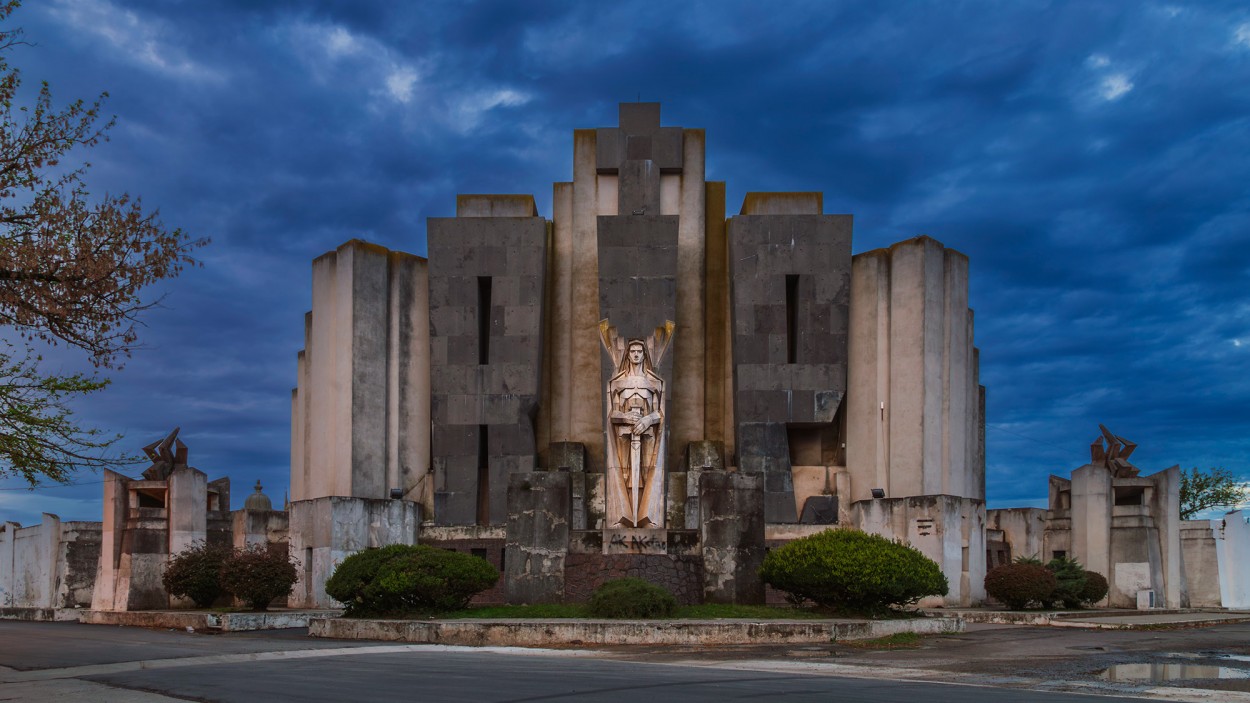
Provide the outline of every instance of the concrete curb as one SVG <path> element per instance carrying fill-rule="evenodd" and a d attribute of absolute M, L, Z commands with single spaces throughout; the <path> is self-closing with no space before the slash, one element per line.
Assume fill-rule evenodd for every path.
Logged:
<path fill-rule="evenodd" d="M 314 611 L 280 611 L 225 613 L 216 613 L 200 611 L 111 611 L 89 610 L 82 612 L 81 622 L 88 624 L 125 626 L 229 632 L 308 627 L 311 618 L 318 617 L 337 616 L 339 611 L 318 610 Z"/>
<path fill-rule="evenodd" d="M 674 621 L 532 620 L 446 620 L 442 621 L 382 620 L 316 617 L 309 624 L 309 636 L 342 639 L 355 639 L 472 646 L 516 646 L 657 645 L 807 644 L 846 640 L 870 639 L 903 632 L 934 634 L 964 632 L 966 625 L 962 619 L 951 617 L 871 621 L 840 620 L 784 621 L 721 620 L 713 621 L 678 620 Z"/>
<path fill-rule="evenodd" d="M 0 609 L 0 620 L 13 620 L 47 622 L 70 622 L 79 621 L 84 611 L 80 609 L 64 608 L 41 608 L 9 607 Z"/>
<path fill-rule="evenodd" d="M 1119 630 L 1154 629 L 1161 627 L 1178 627 L 1201 626 L 1250 621 L 1250 612 L 1238 611 L 1213 611 L 1193 609 L 1154 610 L 1082 610 L 1050 611 L 994 611 L 976 610 L 942 611 L 931 610 L 925 611 L 932 616 L 952 616 L 961 618 L 970 623 L 1005 624 L 1094 629 L 1115 629 Z"/>

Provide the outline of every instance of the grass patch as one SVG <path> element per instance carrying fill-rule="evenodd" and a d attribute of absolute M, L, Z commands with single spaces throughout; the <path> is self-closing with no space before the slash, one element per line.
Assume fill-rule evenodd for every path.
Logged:
<path fill-rule="evenodd" d="M 843 641 L 838 643 L 852 648 L 878 650 L 912 649 L 920 647 L 922 639 L 920 635 L 913 632 L 901 632 L 883 637 L 864 640 L 855 640 Z"/>
<path fill-rule="evenodd" d="M 828 616 L 810 609 L 757 605 L 703 604 L 688 606 L 679 606 L 672 619 L 706 620 L 735 618 L 742 619 L 820 619 Z M 473 607 L 458 611 L 442 613 L 434 617 L 453 619 L 550 619 L 593 618 L 585 604 L 538 604 L 534 605 L 506 605 Z M 429 614 L 413 614 L 417 617 L 429 617 Z"/>
<path fill-rule="evenodd" d="M 674 616 L 675 618 L 700 620 L 709 619 L 817 619 L 826 618 L 826 615 L 811 609 L 760 605 L 716 604 L 710 603 L 690 606 L 679 606 Z"/>
<path fill-rule="evenodd" d="M 495 619 L 561 619 L 590 617 L 584 604 L 535 604 L 531 605 L 508 605 L 473 607 L 462 610 L 441 614 L 442 618 Z"/>

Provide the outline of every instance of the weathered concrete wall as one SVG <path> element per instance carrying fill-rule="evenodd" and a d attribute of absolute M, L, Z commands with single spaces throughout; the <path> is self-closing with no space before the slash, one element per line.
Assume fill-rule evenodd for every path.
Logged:
<path fill-rule="evenodd" d="M 44 513 L 42 523 L 24 528 L 14 522 L 0 523 L 0 606 L 10 608 L 70 608 L 90 606 L 100 548 L 101 524 L 93 522 L 63 522 L 55 515 Z"/>
<path fill-rule="evenodd" d="M 562 471 L 516 473 L 509 476 L 507 497 L 509 510 L 507 526 L 503 578 L 506 602 L 517 604 L 559 602 L 564 599 L 565 559 L 569 549 L 570 483 L 570 473 Z"/>
<path fill-rule="evenodd" d="M 1216 532 L 1222 528 L 1221 521 L 1207 520 L 1187 520 L 1181 522 L 1180 530 L 1182 561 L 1191 607 L 1222 607 L 1220 568 Z"/>
<path fill-rule="evenodd" d="M 1221 528 L 1218 535 L 1217 557 L 1219 566 L 1221 599 L 1224 608 L 1245 609 L 1250 608 L 1250 541 L 1250 511 L 1239 510 L 1227 513 L 1221 521 Z"/>
<path fill-rule="evenodd" d="M 297 386 L 292 395 L 291 501 L 337 496 L 388 499 L 392 489 L 399 489 L 407 500 L 424 499 L 429 465 L 429 333 L 427 267 L 424 259 L 353 239 L 313 261 L 313 306 L 305 321 L 305 348 L 298 357 Z"/>
<path fill-rule="evenodd" d="M 530 196 L 474 196 L 479 201 L 497 197 L 512 203 L 512 208 L 496 207 L 497 212 L 522 212 L 515 200 L 529 198 L 526 216 L 465 216 L 429 219 L 431 381 L 435 493 L 434 520 L 441 525 L 502 524 L 507 520 L 506 494 L 509 474 L 536 469 L 535 419 L 541 391 L 547 237 L 547 222 L 536 214 Z"/>
<path fill-rule="evenodd" d="M 1009 563 L 1018 557 L 1034 557 L 1040 560 L 1050 561 L 1043 556 L 1043 545 L 1047 511 L 1039 508 L 1013 508 L 986 510 L 986 528 L 987 534 L 993 531 L 1001 532 L 1008 552 L 1000 556 L 995 554 L 995 565 L 1002 563 Z"/>
<path fill-rule="evenodd" d="M 821 214 L 819 194 L 749 194 L 740 215 L 729 219 L 728 226 L 736 448 L 738 470 L 765 476 L 765 515 L 768 522 L 798 522 L 791 468 L 795 465 L 840 465 L 841 441 L 838 415 L 847 386 L 847 343 L 851 261 L 851 216 Z M 816 461 L 794 459 L 800 450 L 792 445 L 805 435 L 814 435 Z"/>
<path fill-rule="evenodd" d="M 946 605 L 952 607 L 978 605 L 984 600 L 985 554 L 985 510 L 982 501 L 954 496 L 938 495 L 859 501 L 852 505 L 852 520 L 855 527 L 866 532 L 905 541 L 937 563 L 948 580 L 949 592 L 945 598 L 928 598 L 921 601 L 920 606 Z"/>
<path fill-rule="evenodd" d="M 289 524 L 289 516 L 286 511 L 272 510 L 252 510 L 243 509 L 231 512 L 231 547 L 243 548 L 255 545 L 281 545 L 285 548 L 288 544 Z"/>
<path fill-rule="evenodd" d="M 349 555 L 366 548 L 397 544 L 417 544 L 422 509 L 418 503 L 401 500 L 384 500 L 338 497 L 324 497 L 312 500 L 291 502 L 289 513 L 289 547 L 291 556 L 300 561 L 300 576 L 288 601 L 290 606 L 298 608 L 339 607 L 325 592 L 325 583 L 337 565 Z"/>
<path fill-rule="evenodd" d="M 764 557 L 765 520 L 764 503 L 766 477 L 758 473 L 750 474 L 714 470 L 701 472 L 698 482 L 701 533 L 700 538 L 704 571 L 704 599 L 708 602 L 731 603 L 763 603 L 765 586 L 757 573 Z"/>
<path fill-rule="evenodd" d="M 851 474 L 852 500 L 869 499 L 871 488 L 884 488 L 887 498 L 944 494 L 984 501 L 983 392 L 978 379 L 978 353 L 973 344 L 973 315 L 968 306 L 968 258 L 928 237 L 917 237 L 892 246 L 855 255 L 852 267 L 848 404 L 847 409 L 847 466 Z"/>

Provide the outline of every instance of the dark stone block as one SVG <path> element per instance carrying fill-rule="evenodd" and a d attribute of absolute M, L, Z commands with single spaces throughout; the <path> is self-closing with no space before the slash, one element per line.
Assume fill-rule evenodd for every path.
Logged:
<path fill-rule="evenodd" d="M 584 472 L 586 468 L 586 460 L 585 446 L 578 442 L 551 442 L 548 451 L 550 469 L 568 468 L 572 472 Z"/>
<path fill-rule="evenodd" d="M 564 598 L 564 571 L 570 533 L 570 474 L 566 472 L 511 473 L 508 480 L 507 495 L 508 513 L 506 533 L 506 550 L 504 578 L 507 601 L 513 604 L 559 602 Z"/>
<path fill-rule="evenodd" d="M 704 571 L 704 599 L 710 602 L 763 603 L 764 589 L 757 572 L 763 559 L 765 517 L 761 510 L 764 498 L 762 481 L 756 476 L 718 471 L 708 471 L 701 474 L 699 493 L 701 512 L 701 543 Z"/>
<path fill-rule="evenodd" d="M 765 518 L 768 523 L 797 523 L 797 517 L 793 492 L 777 493 L 769 492 L 764 495 L 764 508 Z"/>
<path fill-rule="evenodd" d="M 805 502 L 799 521 L 803 524 L 818 524 L 829 525 L 838 523 L 838 496 L 818 495 L 809 497 Z"/>
<path fill-rule="evenodd" d="M 724 452 L 724 443 L 720 441 L 702 440 L 688 443 L 686 452 L 687 458 L 687 470 L 724 470 L 723 458 Z"/>

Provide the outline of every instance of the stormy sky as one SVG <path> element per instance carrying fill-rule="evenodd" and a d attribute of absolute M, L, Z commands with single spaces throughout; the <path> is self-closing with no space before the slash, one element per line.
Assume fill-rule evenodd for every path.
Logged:
<path fill-rule="evenodd" d="M 145 319 L 140 349 L 104 393 L 74 406 L 83 422 L 118 433 L 134 451 L 181 425 L 194 467 L 231 478 L 236 509 L 257 478 L 277 504 L 288 484 L 290 394 L 310 291 L 310 260 L 354 236 L 424 256 L 426 217 L 453 215 L 456 193 L 530 192 L 550 218 L 552 182 L 571 179 L 572 129 L 615 125 L 618 101 L 662 101 L 664 124 L 707 129 L 707 176 L 726 181 L 731 213 L 749 191 L 821 190 L 827 212 L 855 215 L 855 253 L 924 233 L 969 256 L 982 381 L 988 387 L 987 488 L 989 507 L 1044 506 L 1048 473 L 1066 474 L 1086 461 L 1100 422 L 1141 445 L 1133 460 L 1148 474 L 1175 464 L 1250 472 L 1250 10 L 1243 2 L 896 2 L 660 3 L 42 0 L 29 2 L 10 19 L 33 45 L 11 48 L 7 59 L 23 71 L 27 100 L 46 79 L 58 104 L 108 91 L 106 111 L 118 117 L 109 142 L 76 157 L 94 164 L 86 179 L 94 193 L 139 194 L 169 225 L 212 240 L 198 268 L 149 294 L 167 296 Z M 30 524 L 45 510 L 67 519 L 99 519 L 100 476 L 84 472 L 71 485 L 25 490 L 17 479 L 0 480 L 0 519 Z M 51 353 L 49 370 L 88 369 L 80 354 Z"/>

